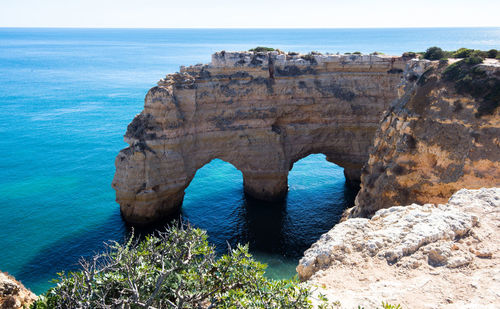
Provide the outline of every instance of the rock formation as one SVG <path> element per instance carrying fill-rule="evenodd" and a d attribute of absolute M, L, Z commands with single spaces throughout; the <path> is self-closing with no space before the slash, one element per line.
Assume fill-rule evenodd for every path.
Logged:
<path fill-rule="evenodd" d="M 361 189 L 356 198 L 356 206 L 351 212 L 351 216 L 359 216 L 366 217 L 372 215 L 379 209 L 393 205 L 404 205 L 412 203 L 443 203 L 455 192 L 462 188 L 476 189 L 483 187 L 500 186 L 500 111 L 498 107 L 500 99 L 500 65 L 497 60 L 489 59 L 485 63 L 474 66 L 467 66 L 464 62 L 456 63 L 453 71 L 449 69 L 443 74 L 449 64 L 445 61 L 410 60 L 400 91 L 402 97 L 395 101 L 382 118 L 367 165 L 363 169 L 361 180 Z M 464 79 L 453 82 L 454 75 L 464 75 Z"/>
<path fill-rule="evenodd" d="M 24 287 L 21 283 L 17 281 L 12 277 L 0 271 L 0 309 L 14 309 L 27 308 L 37 299 L 36 295 Z"/>
<path fill-rule="evenodd" d="M 184 197 L 184 191 L 199 168 L 216 158 L 229 162 L 242 172 L 245 193 L 255 198 L 266 200 L 282 199 L 287 193 L 287 176 L 294 163 L 312 153 L 324 153 L 328 160 L 344 168 L 347 181 L 358 185 L 362 166 L 367 162 L 369 150 L 382 113 L 397 96 L 397 86 L 400 82 L 407 58 L 373 55 L 329 55 L 268 52 L 264 53 L 242 52 L 220 52 L 213 55 L 211 64 L 181 67 L 181 73 L 169 74 L 146 94 L 144 109 L 128 127 L 125 140 L 130 146 L 120 152 L 116 159 L 116 172 L 113 183 L 122 214 L 126 221 L 138 224 L 148 224 L 178 210 Z"/>
<path fill-rule="evenodd" d="M 317 290 L 336 304 L 336 308 L 356 308 L 361 305 L 367 308 L 378 308 L 383 301 L 393 304 L 401 304 L 403 308 L 496 308 L 500 302 L 500 206 L 500 188 L 475 190 L 462 189 L 453 195 L 447 204 L 434 204 L 399 206 L 378 210 L 371 219 L 361 218 L 351 218 L 338 224 L 323 236 L 306 251 L 297 268 L 300 278 L 309 280 L 307 284 L 324 288 Z"/>

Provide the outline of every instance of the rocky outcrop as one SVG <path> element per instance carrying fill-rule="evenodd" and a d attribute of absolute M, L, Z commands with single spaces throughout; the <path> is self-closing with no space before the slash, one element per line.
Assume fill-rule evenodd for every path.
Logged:
<path fill-rule="evenodd" d="M 500 188 L 483 189 L 477 190 L 463 189 L 454 194 L 446 204 L 434 204 L 399 206 L 378 210 L 371 219 L 361 218 L 351 218 L 337 225 L 323 236 L 306 251 L 297 268 L 300 278 L 309 280 L 307 284 L 325 288 L 319 290 L 340 308 L 356 308 L 361 305 L 367 308 L 378 308 L 383 301 L 393 304 L 401 304 L 403 308 L 493 308 L 500 303 L 500 233 Z"/>
<path fill-rule="evenodd" d="M 383 117 L 375 138 L 368 162 L 363 170 L 361 180 L 361 189 L 356 199 L 356 206 L 349 215 L 365 217 L 373 215 L 377 210 L 392 205 L 403 205 L 413 203 L 443 203 L 455 192 L 461 188 L 477 188 L 495 186 L 500 186 L 500 111 L 498 107 L 500 99 L 500 66 L 497 60 L 487 59 L 484 64 L 469 66 L 462 62 L 455 65 L 454 70 L 447 69 L 449 63 L 442 61 L 411 60 L 405 74 L 405 78 L 400 90 L 401 98 L 394 102 Z M 466 77 L 458 80 L 462 75 Z"/>
<path fill-rule="evenodd" d="M 17 281 L 12 277 L 0 271 L 0 309 L 14 309 L 27 308 L 37 299 L 36 295 L 24 287 L 21 283 Z"/>
<path fill-rule="evenodd" d="M 245 193 L 255 198 L 266 200 L 282 199 L 286 195 L 288 172 L 296 161 L 313 153 L 324 153 L 328 160 L 344 167 L 348 183 L 359 184 L 361 167 L 367 162 L 369 150 L 382 113 L 397 96 L 397 86 L 400 82 L 407 58 L 373 55 L 305 55 L 270 52 L 263 53 L 243 52 L 233 53 L 221 52 L 213 55 L 211 64 L 182 67 L 180 73 L 168 75 L 147 93 L 143 110 L 128 127 L 125 140 L 130 146 L 120 152 L 116 159 L 116 172 L 113 183 L 122 214 L 126 221 L 139 224 L 145 224 L 159 219 L 178 210 L 183 200 L 184 192 L 199 168 L 216 158 L 229 162 L 242 172 Z"/>

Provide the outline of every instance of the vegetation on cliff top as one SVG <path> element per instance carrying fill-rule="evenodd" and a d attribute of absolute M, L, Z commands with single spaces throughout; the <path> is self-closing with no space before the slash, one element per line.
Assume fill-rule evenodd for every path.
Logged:
<path fill-rule="evenodd" d="M 31 308 L 260 308 L 312 308 L 310 289 L 302 286 L 295 280 L 272 280 L 264 277 L 265 266 L 252 259 L 246 246 L 239 246 L 220 258 L 216 258 L 213 247 L 209 245 L 205 231 L 188 227 L 171 227 L 167 231 L 151 236 L 140 242 L 134 241 L 133 236 L 124 246 L 117 243 L 109 245 L 107 251 L 88 260 L 81 261 L 81 272 L 61 273 L 56 286 L 41 296 Z"/>
<path fill-rule="evenodd" d="M 470 95 L 479 101 L 478 111 L 477 109 L 476 117 L 480 117 L 484 115 L 491 115 L 500 104 L 500 79 L 494 77 L 488 76 L 482 68 L 477 66 L 477 64 L 481 63 L 482 59 L 472 54 L 470 56 L 452 64 L 443 71 L 443 79 L 454 83 L 455 90 L 461 94 L 466 94 Z"/>
<path fill-rule="evenodd" d="M 487 51 L 476 50 L 472 49 L 465 48 L 461 48 L 455 51 L 445 51 L 438 47 L 434 46 L 427 49 L 425 53 L 419 53 L 422 59 L 433 60 L 438 60 L 452 58 L 468 58 L 472 57 L 484 59 L 487 58 L 495 58 L 500 59 L 500 53 L 495 49 L 491 49 Z M 403 54 L 403 56 L 410 53 L 416 56 L 416 54 L 412 52 L 408 52 Z"/>
<path fill-rule="evenodd" d="M 264 52 L 275 51 L 275 49 L 274 48 L 259 46 L 256 47 L 251 49 L 249 49 L 249 51 L 256 52 Z"/>
<path fill-rule="evenodd" d="M 500 59 L 500 53 L 495 49 L 485 51 L 463 48 L 453 51 L 444 51 L 438 47 L 429 47 L 425 53 L 421 54 L 421 58 L 431 60 L 440 60 L 440 67 L 447 66 L 442 73 L 442 77 L 444 81 L 452 82 L 457 93 L 471 96 L 479 102 L 478 108 L 475 116 L 479 117 L 493 114 L 500 104 L 500 78 L 493 76 L 487 74 L 484 68 L 477 65 L 483 62 L 485 58 L 495 58 Z M 432 71 L 432 68 L 420 76 L 418 83 L 421 85 L 425 83 L 427 79 L 426 75 Z M 448 58 L 462 59 L 448 66 Z M 403 53 L 403 57 L 408 56 L 417 56 L 414 52 Z"/>

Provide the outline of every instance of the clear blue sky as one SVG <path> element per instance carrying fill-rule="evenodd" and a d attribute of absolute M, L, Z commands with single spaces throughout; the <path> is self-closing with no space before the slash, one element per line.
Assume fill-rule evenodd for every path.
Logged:
<path fill-rule="evenodd" d="M 233 0 L 104 0 L 0 0 L 0 27 L 139 27 L 170 28 L 231 27 L 254 28 L 305 28 L 372 27 L 451 27 L 500 26 L 500 0 L 419 0 L 415 1 L 401 0 L 250 0 L 243 1 Z"/>

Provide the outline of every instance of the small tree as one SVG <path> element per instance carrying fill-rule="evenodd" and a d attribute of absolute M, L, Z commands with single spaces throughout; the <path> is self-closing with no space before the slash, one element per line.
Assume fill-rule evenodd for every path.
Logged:
<path fill-rule="evenodd" d="M 444 52 L 441 48 L 437 47 L 434 46 L 427 49 L 423 56 L 424 59 L 433 60 L 438 60 L 444 57 L 445 53 Z"/>
<path fill-rule="evenodd" d="M 495 49 L 490 49 L 487 53 L 487 57 L 490 58 L 496 58 L 498 54 L 498 51 Z"/>

